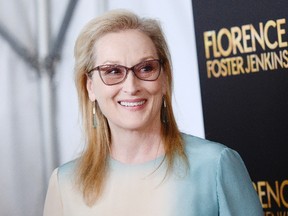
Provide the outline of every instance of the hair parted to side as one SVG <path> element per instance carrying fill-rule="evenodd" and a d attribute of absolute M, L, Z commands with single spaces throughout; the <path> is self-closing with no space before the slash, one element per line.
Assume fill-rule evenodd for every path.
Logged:
<path fill-rule="evenodd" d="M 93 129 L 92 120 L 92 103 L 89 99 L 86 84 L 88 78 L 86 74 L 94 67 L 96 57 L 94 52 L 96 41 L 107 33 L 124 31 L 131 29 L 139 30 L 148 36 L 153 42 L 156 48 L 159 59 L 163 62 L 162 67 L 167 79 L 167 89 L 165 97 L 167 109 L 167 115 L 169 122 L 166 126 L 162 124 L 161 134 L 166 154 L 165 159 L 168 166 L 168 171 L 173 170 L 173 163 L 176 155 L 180 156 L 187 166 L 187 159 L 184 150 L 183 142 L 173 114 L 172 105 L 172 69 L 170 53 L 161 27 L 157 20 L 139 17 L 134 13 L 124 10 L 113 10 L 93 19 L 84 26 L 77 39 L 74 50 L 75 60 L 75 81 L 78 94 L 80 110 L 82 114 L 83 121 L 83 128 L 86 136 L 86 147 L 78 162 L 78 169 L 76 174 L 77 178 L 77 182 L 82 192 L 87 205 L 93 205 L 101 195 L 105 185 L 106 175 L 108 168 L 108 161 L 111 136 L 107 119 L 102 113 L 98 105 L 96 105 L 97 127 Z"/>

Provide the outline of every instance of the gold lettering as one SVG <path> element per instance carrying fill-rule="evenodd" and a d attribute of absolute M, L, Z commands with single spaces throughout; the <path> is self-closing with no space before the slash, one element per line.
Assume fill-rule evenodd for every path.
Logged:
<path fill-rule="evenodd" d="M 252 71 L 250 72 L 258 72 L 259 70 L 259 62 L 257 60 L 259 59 L 257 55 L 255 54 L 250 54 L 252 55 L 248 56 L 248 59 L 250 59 L 250 61 L 248 61 L 250 66 L 250 71 L 248 72 Z"/>
<path fill-rule="evenodd" d="M 274 43 L 270 43 L 272 42 L 270 41 L 268 36 L 269 34 L 269 28 L 271 27 L 275 28 L 276 26 L 276 25 L 275 21 L 271 20 L 270 20 L 265 24 L 264 29 L 264 36 L 266 45 L 271 49 L 275 49 L 277 47 L 278 43 L 275 41 Z"/>
<path fill-rule="evenodd" d="M 230 56 L 233 52 L 233 55 L 237 55 L 237 53 L 249 53 L 256 52 L 258 47 L 265 51 L 267 46 L 271 50 L 278 48 L 288 47 L 288 42 L 284 39 L 287 33 L 284 25 L 286 25 L 286 18 L 276 20 L 269 20 L 265 23 L 259 22 L 257 30 L 252 24 L 248 24 L 240 26 L 234 26 L 229 29 L 227 28 L 222 28 L 217 32 L 214 30 L 204 32 L 204 39 L 205 53 L 206 59 L 210 59 L 212 57 L 217 58 Z M 274 67 L 271 63 L 267 63 L 267 67 Z M 271 35 L 275 35 L 275 39 Z"/>
<path fill-rule="evenodd" d="M 231 68 L 229 62 L 229 60 L 227 59 L 221 59 L 220 64 L 221 62 L 221 71 L 222 77 L 226 77 L 227 75 L 231 75 Z"/>
<path fill-rule="evenodd" d="M 221 54 L 221 56 L 222 56 L 226 57 L 230 55 L 232 50 L 232 38 L 230 33 L 228 29 L 224 28 L 220 30 L 217 36 L 217 47 L 218 47 Z M 226 50 L 223 48 L 222 43 L 223 36 L 227 36 L 226 37 L 228 41 L 228 46 Z"/>
<path fill-rule="evenodd" d="M 264 53 L 262 54 L 263 60 L 265 63 L 265 70 L 269 69 L 273 70 L 274 68 L 274 63 L 271 59 L 271 53 Z"/>
<path fill-rule="evenodd" d="M 204 37 L 205 53 L 206 59 L 209 59 L 210 57 L 210 47 L 212 47 L 213 55 L 216 58 L 221 56 L 222 55 L 218 52 L 217 48 L 216 39 L 216 32 L 214 31 L 208 31 L 204 32 Z"/>
<path fill-rule="evenodd" d="M 213 76 L 213 77 L 218 78 L 219 78 L 221 74 L 220 71 L 220 62 L 217 60 L 210 60 L 206 62 L 207 72 L 207 77 L 210 78 Z M 218 68 L 218 72 L 217 70 Z"/>
<path fill-rule="evenodd" d="M 232 75 L 238 75 L 241 73 L 245 73 L 243 66 L 244 63 L 243 58 L 238 56 L 239 57 L 224 58 L 220 60 L 216 59 L 212 60 L 208 60 L 206 63 L 207 73 L 207 77 L 210 78 L 214 77 L 212 78 L 226 77 Z"/>
<path fill-rule="evenodd" d="M 282 39 L 282 34 L 283 36 L 286 32 L 284 28 L 283 30 L 281 27 L 281 25 L 286 23 L 286 20 L 284 19 L 281 19 L 277 20 L 277 31 L 279 46 L 280 48 L 285 47 L 287 47 L 288 42 L 287 44 L 287 42 L 283 42 Z"/>
<path fill-rule="evenodd" d="M 245 73 L 244 66 L 243 67 L 244 61 L 242 57 L 238 57 L 236 58 L 237 64 L 237 70 L 239 70 L 243 75 Z"/>
<path fill-rule="evenodd" d="M 265 49 L 265 43 L 263 29 L 263 24 L 261 21 L 259 24 L 259 35 L 258 33 L 254 27 L 255 26 L 251 25 L 251 36 L 252 50 L 255 51 L 256 51 L 256 40 L 264 51 Z"/>
<path fill-rule="evenodd" d="M 231 33 L 233 41 L 232 45 L 233 47 L 233 53 L 234 55 L 237 54 L 237 47 L 240 53 L 244 53 L 244 50 L 242 45 L 241 44 L 242 35 L 241 30 L 239 27 L 232 27 L 231 29 Z"/>
<path fill-rule="evenodd" d="M 258 186 L 257 189 L 259 198 L 263 208 L 267 208 L 268 207 L 267 203 L 264 203 L 263 198 L 265 195 L 266 197 L 266 191 L 262 190 L 263 189 L 261 188 L 266 186 L 266 182 L 264 181 L 259 181 L 257 185 Z"/>
<path fill-rule="evenodd" d="M 273 54 L 274 59 L 273 57 L 275 68 L 276 70 L 278 67 L 279 64 L 282 69 L 283 67 L 283 58 L 282 51 L 280 51 L 278 56 L 276 53 L 273 53 Z"/>
<path fill-rule="evenodd" d="M 287 192 L 288 188 L 288 180 L 284 180 L 281 184 L 277 181 L 275 181 L 275 186 L 276 187 L 272 188 L 268 181 L 258 181 L 257 183 L 253 183 L 254 188 L 257 192 L 259 197 L 259 199 L 264 209 L 269 208 L 273 208 L 273 204 L 275 204 L 276 203 L 278 208 L 279 208 L 283 207 L 288 208 Z M 283 212 L 284 214 L 281 213 L 280 215 L 286 215 L 288 212 Z M 278 216 L 278 211 L 277 214 Z"/>
<path fill-rule="evenodd" d="M 264 57 L 265 53 L 262 53 L 261 56 L 261 58 L 258 57 L 258 55 L 256 60 L 258 67 L 259 65 L 262 70 L 267 70 L 267 66 L 264 60 Z"/>
<path fill-rule="evenodd" d="M 283 59 L 286 61 L 283 61 L 283 66 L 284 68 L 288 68 L 288 51 L 286 50 L 284 50 L 283 53 Z"/>
<path fill-rule="evenodd" d="M 248 42 L 250 39 L 251 41 L 251 35 L 247 32 L 250 32 L 250 26 L 252 25 L 244 25 L 243 24 L 242 29 L 243 45 L 245 53 L 248 53 L 252 52 L 252 47 L 249 47 Z"/>
<path fill-rule="evenodd" d="M 282 182 L 280 189 L 280 195 L 282 203 L 287 209 L 288 207 L 288 199 L 286 202 L 284 195 L 284 187 L 288 186 L 288 180 L 286 180 Z"/>
<path fill-rule="evenodd" d="M 216 32 L 214 31 L 215 32 L 211 31 L 206 31 L 208 32 L 204 32 L 204 37 L 205 53 L 206 59 L 209 59 L 210 57 L 210 49 L 209 49 L 212 45 L 213 47 L 213 41 L 210 40 L 212 34 Z"/>
<path fill-rule="evenodd" d="M 279 208 L 281 206 L 280 201 L 279 190 L 278 181 L 275 181 L 275 189 L 276 193 L 275 194 L 268 182 L 267 182 L 266 186 L 267 184 L 267 193 L 268 203 L 268 207 L 271 208 L 271 194 L 272 196 L 276 202 Z"/>

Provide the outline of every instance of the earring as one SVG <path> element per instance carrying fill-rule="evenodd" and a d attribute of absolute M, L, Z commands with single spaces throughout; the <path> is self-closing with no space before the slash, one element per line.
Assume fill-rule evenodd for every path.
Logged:
<path fill-rule="evenodd" d="M 168 120 L 167 109 L 166 100 L 164 96 L 163 97 L 163 101 L 161 109 L 161 121 L 163 124 L 167 124 L 169 122 Z"/>
<path fill-rule="evenodd" d="M 93 103 L 92 113 L 93 115 L 93 119 L 92 120 L 93 124 L 93 128 L 96 128 L 97 126 L 96 110 L 96 99 Z"/>

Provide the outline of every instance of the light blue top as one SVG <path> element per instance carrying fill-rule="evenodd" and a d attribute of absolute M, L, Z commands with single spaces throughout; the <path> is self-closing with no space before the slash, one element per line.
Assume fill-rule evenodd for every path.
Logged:
<path fill-rule="evenodd" d="M 47 194 L 44 212 L 44 216 L 138 216 L 248 216 L 262 216 L 263 212 L 256 192 L 253 187 L 251 180 L 243 162 L 237 152 L 223 145 L 188 135 L 182 134 L 185 144 L 185 148 L 189 161 L 189 167 L 187 170 L 180 161 L 176 161 L 173 173 L 166 176 L 166 167 L 164 162 L 159 168 L 159 166 L 163 160 L 163 156 L 149 162 L 141 164 L 123 164 L 110 158 L 110 169 L 104 193 L 93 207 L 86 207 L 81 194 L 73 184 L 75 166 L 75 162 L 68 163 L 55 170 L 51 178 Z"/>

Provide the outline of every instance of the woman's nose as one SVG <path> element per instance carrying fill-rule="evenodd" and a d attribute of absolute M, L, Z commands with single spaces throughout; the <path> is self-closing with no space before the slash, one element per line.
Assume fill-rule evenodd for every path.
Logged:
<path fill-rule="evenodd" d="M 123 85 L 123 91 L 130 94 L 134 94 L 139 91 L 139 81 L 142 81 L 137 78 L 132 70 L 129 70 L 127 76 L 122 85 Z"/>

